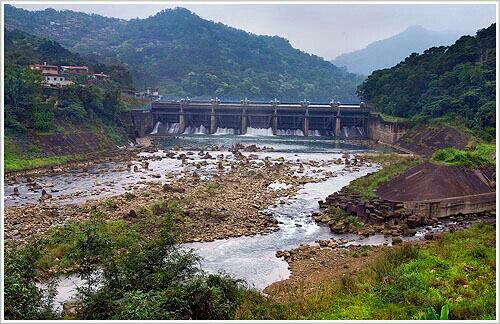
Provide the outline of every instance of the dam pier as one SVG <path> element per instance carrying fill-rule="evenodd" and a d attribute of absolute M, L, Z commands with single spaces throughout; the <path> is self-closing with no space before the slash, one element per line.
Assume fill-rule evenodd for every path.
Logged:
<path fill-rule="evenodd" d="M 186 99 L 175 101 L 159 101 L 151 103 L 151 108 L 146 110 L 135 110 L 130 112 L 131 121 L 136 137 L 148 135 L 203 134 L 224 134 L 243 135 L 247 134 L 266 135 L 327 136 L 338 138 L 362 139 L 367 137 L 368 129 L 369 110 L 364 104 L 312 103 L 307 101 L 282 103 L 275 99 L 269 102 L 252 102 L 246 99 L 237 102 L 225 101 L 216 98 L 209 101 L 197 101 Z"/>

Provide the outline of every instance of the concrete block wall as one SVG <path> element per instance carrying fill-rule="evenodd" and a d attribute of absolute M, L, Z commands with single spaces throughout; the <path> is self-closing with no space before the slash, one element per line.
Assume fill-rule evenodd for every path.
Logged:
<path fill-rule="evenodd" d="M 408 127 L 404 124 L 393 122 L 387 122 L 382 119 L 379 115 L 375 114 L 370 114 L 368 125 L 368 135 L 369 139 L 382 142 L 388 144 L 395 144 L 402 136 L 406 134 Z"/>
<path fill-rule="evenodd" d="M 441 218 L 455 215 L 485 212 L 495 210 L 496 206 L 496 192 L 492 192 L 488 193 L 459 197 L 455 197 L 436 200 L 418 201 L 414 201 L 404 202 L 404 208 L 410 210 L 417 215 L 429 218 Z"/>

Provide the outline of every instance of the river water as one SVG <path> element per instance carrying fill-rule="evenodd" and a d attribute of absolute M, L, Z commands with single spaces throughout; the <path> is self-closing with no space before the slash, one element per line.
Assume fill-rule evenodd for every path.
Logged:
<path fill-rule="evenodd" d="M 144 157 L 155 155 L 163 157 L 165 151 L 175 149 L 183 152 L 211 149 L 213 155 L 221 154 L 230 155 L 229 148 L 236 143 L 272 148 L 273 152 L 244 152 L 245 155 L 254 154 L 256 159 L 281 158 L 295 162 L 297 166 L 294 172 L 299 172 L 299 163 L 304 165 L 303 174 L 319 178 L 323 181 L 303 185 L 295 196 L 286 199 L 268 209 L 279 222 L 279 230 L 270 234 L 232 238 L 210 242 L 184 244 L 183 247 L 192 249 L 203 258 L 201 267 L 208 272 L 223 271 L 246 281 L 252 286 L 262 289 L 273 282 L 287 278 L 290 274 L 287 263 L 282 259 L 275 256 L 277 250 L 288 250 L 303 244 L 313 244 L 316 240 L 335 238 L 344 238 L 352 243 L 367 244 L 382 244 L 391 240 L 379 235 L 363 238 L 351 234 L 341 235 L 332 234 L 328 228 L 316 225 L 311 216 L 312 212 L 319 210 L 318 201 L 347 185 L 350 181 L 377 170 L 378 166 L 365 166 L 352 169 L 332 162 L 346 154 L 352 155 L 375 150 L 368 147 L 337 142 L 328 138 L 316 137 L 272 136 L 246 135 L 241 136 L 222 134 L 217 136 L 200 134 L 182 136 L 174 138 L 166 138 L 161 141 L 161 150 L 156 153 L 139 154 Z M 49 184 L 56 204 L 79 203 L 92 199 L 119 194 L 127 191 L 140 190 L 141 186 L 151 181 L 166 182 L 168 172 L 181 176 L 186 172 L 193 172 L 181 165 L 179 160 L 165 157 L 152 160 L 147 168 L 134 173 L 130 166 L 123 163 L 104 163 L 88 169 L 74 170 L 66 175 L 46 176 L 35 180 L 45 185 Z M 34 202 L 41 194 L 30 191 L 24 178 L 18 184 L 5 184 L 5 205 L 11 206 Z M 68 277 L 61 281 L 56 299 L 60 303 L 71 298 L 74 293 L 74 285 L 79 282 L 76 277 Z M 209 177 L 212 169 L 216 173 L 216 160 L 203 169 Z M 277 190 L 284 184 L 272 183 L 267 190 Z M 12 196 L 13 186 L 19 187 L 20 196 Z M 324 174 L 330 170 L 336 177 L 325 178 Z M 140 161 L 133 162 L 140 168 Z M 268 134 L 258 131 L 254 133 Z"/>

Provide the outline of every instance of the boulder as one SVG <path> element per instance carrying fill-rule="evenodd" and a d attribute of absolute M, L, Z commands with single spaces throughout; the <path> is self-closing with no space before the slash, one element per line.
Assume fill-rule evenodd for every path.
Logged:
<path fill-rule="evenodd" d="M 166 192 L 171 192 L 184 193 L 185 191 L 185 189 L 180 187 L 178 187 L 168 184 L 164 184 L 162 187 L 163 191 Z"/>
<path fill-rule="evenodd" d="M 429 232 L 427 232 L 426 234 L 425 232 L 424 239 L 427 240 L 433 240 L 435 238 L 433 233 Z"/>
<path fill-rule="evenodd" d="M 124 217 L 127 219 L 131 219 L 129 220 L 136 219 L 138 218 L 138 215 L 134 209 L 131 209 L 128 214 Z"/>
<path fill-rule="evenodd" d="M 69 300 L 63 303 L 62 315 L 63 319 L 75 319 L 81 306 L 80 302 L 76 300 Z"/>
<path fill-rule="evenodd" d="M 392 243 L 393 245 L 397 245 L 402 243 L 402 239 L 398 236 L 393 236 L 392 239 Z"/>

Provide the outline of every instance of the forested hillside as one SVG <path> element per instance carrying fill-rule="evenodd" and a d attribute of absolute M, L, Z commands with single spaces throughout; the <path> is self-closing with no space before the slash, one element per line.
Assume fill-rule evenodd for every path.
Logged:
<path fill-rule="evenodd" d="M 475 36 L 463 36 L 451 46 L 434 47 L 427 50 L 422 54 L 412 54 L 402 62 L 391 68 L 375 71 L 358 89 L 359 96 L 364 100 L 372 104 L 374 108 L 385 114 L 416 119 L 423 118 L 433 118 L 445 116 L 462 119 L 468 128 L 485 131 L 494 137 L 496 105 L 496 23 L 487 28 L 479 30 Z"/>
<path fill-rule="evenodd" d="M 58 41 L 67 48 L 80 54 L 97 56 L 105 63 L 125 63 L 132 72 L 136 87 L 158 86 L 163 94 L 175 96 L 241 98 L 246 96 L 252 99 L 297 99 L 356 101 L 355 87 L 362 81 L 362 77 L 349 73 L 318 57 L 293 48 L 287 40 L 279 37 L 260 36 L 203 19 L 183 8 L 162 11 L 146 19 L 134 19 L 129 21 L 68 11 L 47 10 L 31 12 L 6 5 L 5 20 L 6 28 L 15 28 Z"/>
<path fill-rule="evenodd" d="M 129 70 L 119 65 L 111 66 L 88 62 L 79 55 L 69 51 L 56 42 L 15 30 L 5 32 L 4 92 L 5 160 L 5 167 L 7 171 L 39 166 L 71 159 L 76 155 L 112 149 L 119 143 L 124 143 L 127 139 L 125 128 L 119 114 L 127 108 L 127 104 L 121 96 L 120 90 L 130 86 L 131 80 Z M 44 79 L 40 71 L 32 70 L 27 65 L 44 62 L 55 65 L 88 65 L 91 71 L 109 73 L 110 79 L 101 81 L 91 79 L 90 84 L 85 76 L 78 77 L 73 85 L 61 87 L 48 87 L 43 83 Z"/>

